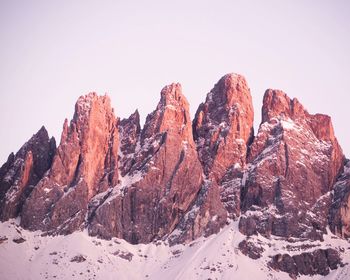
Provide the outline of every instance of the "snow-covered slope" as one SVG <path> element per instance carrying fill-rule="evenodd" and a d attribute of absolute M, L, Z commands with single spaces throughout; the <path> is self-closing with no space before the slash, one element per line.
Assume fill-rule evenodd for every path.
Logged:
<path fill-rule="evenodd" d="M 42 232 L 31 232 L 21 229 L 14 219 L 0 224 L 0 268 L 2 280 L 31 279 L 138 279 L 252 279 L 256 280 L 277 279 L 291 279 L 287 273 L 273 271 L 266 265 L 270 260 L 270 256 L 286 252 L 293 254 L 302 253 L 294 250 L 301 244 L 293 244 L 295 248 L 291 248 L 290 244 L 282 240 L 266 239 L 260 236 L 252 238 L 251 241 L 261 245 L 265 250 L 261 259 L 254 260 L 242 254 L 238 249 L 238 245 L 245 237 L 239 233 L 237 223 L 233 222 L 227 226 L 216 235 L 199 239 L 187 245 L 170 246 L 163 242 L 156 242 L 149 244 L 132 245 L 121 239 L 103 240 L 88 236 L 87 232 L 78 232 L 65 236 L 42 236 Z M 344 264 L 350 261 L 349 243 L 329 233 L 325 238 L 325 242 L 308 242 L 307 245 L 314 245 L 313 249 L 318 248 L 341 248 Z M 297 279 L 310 279 L 341 280 L 350 279 L 350 269 L 347 265 L 332 272 L 325 277 L 319 276 L 308 277 L 304 276 Z"/>

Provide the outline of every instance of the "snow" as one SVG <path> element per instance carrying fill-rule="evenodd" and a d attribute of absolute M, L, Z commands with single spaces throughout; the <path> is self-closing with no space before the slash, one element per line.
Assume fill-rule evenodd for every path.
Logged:
<path fill-rule="evenodd" d="M 244 188 L 245 185 L 249 174 L 248 171 L 246 171 L 243 173 L 242 181 L 242 185 Z"/>
<path fill-rule="evenodd" d="M 185 141 L 183 140 L 181 144 L 185 152 L 187 152 L 189 143 L 187 142 L 189 141 Z"/>
<path fill-rule="evenodd" d="M 166 105 L 165 108 L 166 109 L 174 111 L 177 111 L 177 109 L 174 105 L 168 104 L 170 105 Z"/>
<path fill-rule="evenodd" d="M 51 189 L 46 187 L 46 188 L 43 189 L 45 193 L 49 193 L 51 190 Z"/>
<path fill-rule="evenodd" d="M 103 204 L 107 204 L 109 203 L 118 196 L 122 195 L 122 197 L 124 193 L 124 189 L 134 184 L 142 179 L 143 175 L 142 171 L 138 171 L 129 176 L 129 174 L 125 176 L 120 178 L 120 182 L 111 190 L 107 190 L 106 192 L 101 193 L 96 196 L 95 196 L 94 200 L 99 199 L 100 199 L 109 192 L 111 192 L 111 195 L 105 200 Z"/>
<path fill-rule="evenodd" d="M 234 164 L 234 169 L 241 169 L 241 164 L 237 162 L 237 163 Z"/>
<path fill-rule="evenodd" d="M 285 280 L 290 279 L 288 274 L 271 270 L 266 265 L 272 255 L 280 253 L 298 254 L 297 246 L 306 244 L 301 242 L 289 243 L 278 238 L 272 239 L 267 239 L 261 236 L 252 236 L 251 241 L 259 243 L 265 250 L 263 257 L 257 260 L 253 260 L 243 255 L 238 249 L 238 245 L 245 237 L 238 231 L 238 222 L 232 222 L 218 233 L 207 238 L 200 238 L 190 244 L 170 246 L 165 242 L 132 245 L 121 239 L 103 240 L 88 236 L 86 231 L 79 231 L 67 236 L 43 236 L 41 231 L 30 232 L 20 228 L 15 220 L 0 223 L 0 239 L 8 238 L 0 243 L 0 267 L 2 280 L 31 279 L 129 279 L 252 279 L 257 280 L 274 279 Z M 311 277 L 303 276 L 299 277 L 300 280 L 314 279 L 335 280 L 342 280 L 349 279 L 350 273 L 348 266 L 331 272 L 327 277 L 317 276 Z M 330 233 L 325 236 L 325 242 L 309 242 L 309 244 L 323 248 L 334 247 L 348 248 L 348 242 L 337 238 Z M 348 262 L 350 258 L 350 253 L 345 250 L 344 255 L 344 262 Z M 26 240 L 22 243 L 18 244 L 12 240 L 21 237 Z M 293 243 L 293 252 L 286 250 Z M 81 259 L 81 262 L 73 261 Z"/>
<path fill-rule="evenodd" d="M 288 119 L 286 120 L 280 120 L 281 126 L 282 124 L 283 129 L 290 130 L 296 129 L 295 128 L 295 124 L 292 120 Z"/>

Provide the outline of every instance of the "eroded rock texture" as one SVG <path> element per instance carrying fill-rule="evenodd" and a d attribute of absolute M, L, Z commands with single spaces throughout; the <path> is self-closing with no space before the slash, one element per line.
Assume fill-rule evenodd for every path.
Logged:
<path fill-rule="evenodd" d="M 262 123 L 251 147 L 248 157 L 249 166 L 243 177 L 241 196 L 241 207 L 245 213 L 240 222 L 240 230 L 246 234 L 260 233 L 267 236 L 271 234 L 284 237 L 302 237 L 314 239 L 321 239 L 327 225 L 327 215 L 331 200 L 331 191 L 338 175 L 343 170 L 344 157 L 341 149 L 334 135 L 330 117 L 323 115 L 310 115 L 296 99 L 291 100 L 285 93 L 275 90 L 267 90 L 264 97 L 262 113 Z"/>
<path fill-rule="evenodd" d="M 350 238 L 350 161 L 348 161 L 344 169 L 345 169 L 343 173 L 339 178 L 336 183 L 334 187 L 334 192 L 331 206 L 329 214 L 329 219 L 330 229 L 336 234 L 342 237 L 346 238 Z"/>
<path fill-rule="evenodd" d="M 88 201 L 98 193 L 118 183 L 118 135 L 117 122 L 110 104 L 109 96 L 97 96 L 94 92 L 84 96 L 80 97 L 76 104 L 73 118 L 69 125 L 65 120 L 60 144 L 56 151 L 51 168 L 36 186 L 24 205 L 21 215 L 21 226 L 30 229 L 38 229 L 63 233 L 69 233 L 81 227 L 85 219 Z"/>
<path fill-rule="evenodd" d="M 279 254 L 273 257 L 270 265 L 273 269 L 280 270 L 288 273 L 294 279 L 300 275 L 327 275 L 330 271 L 335 269 L 342 265 L 341 260 L 339 254 L 336 250 L 330 248 L 325 250 L 319 249 L 314 251 L 291 256 L 287 254 Z"/>
<path fill-rule="evenodd" d="M 122 121 L 122 130 L 132 132 L 123 134 L 126 138 L 133 134 L 139 139 L 130 141 L 125 138 L 120 139 L 130 148 L 122 150 L 124 155 L 133 159 L 118 187 L 113 189 L 101 199 L 97 197 L 94 203 L 98 205 L 90 214 L 91 224 L 89 228 L 91 234 L 109 238 L 113 236 L 121 237 L 133 243 L 148 242 L 171 233 L 194 201 L 203 183 L 202 168 L 197 155 L 196 148 L 193 138 L 188 103 L 182 92 L 180 84 L 172 84 L 163 88 L 160 101 L 156 109 L 147 117 L 145 125 L 138 138 L 138 118 L 131 116 L 128 120 Z"/>
<path fill-rule="evenodd" d="M 22 210 L 23 204 L 31 193 L 34 187 L 51 166 L 54 153 L 56 148 L 55 139 L 48 136 L 46 129 L 43 126 L 28 142 L 23 145 L 19 151 L 15 155 L 12 153 L 5 164 L 0 168 L 0 220 L 2 221 L 17 217 Z"/>
<path fill-rule="evenodd" d="M 237 74 L 228 74 L 221 78 L 207 96 L 206 101 L 199 106 L 195 118 L 193 122 L 194 136 L 197 143 L 199 157 L 204 167 L 204 171 L 207 176 L 215 178 L 219 183 L 229 167 L 235 164 L 243 167 L 246 163 L 247 145 L 251 142 L 253 135 L 253 123 L 254 115 L 251 95 L 250 90 L 244 77 Z"/>
<path fill-rule="evenodd" d="M 54 138 L 50 140 L 44 127 L 24 145 L 16 155 L 12 154 L 0 170 L 0 220 L 21 216 L 21 226 L 31 230 L 41 230 L 51 233 L 67 234 L 79 229 L 87 228 L 90 235 L 106 238 L 119 237 L 133 243 L 146 243 L 165 238 L 171 243 L 185 243 L 202 236 L 208 236 L 216 233 L 231 220 L 239 220 L 239 230 L 246 236 L 238 246 L 243 254 L 256 259 L 266 255 L 267 242 L 253 243 L 260 238 L 258 232 L 270 241 L 283 239 L 286 243 L 322 240 L 327 227 L 342 238 L 350 238 L 350 162 L 345 163 L 345 158 L 334 134 L 330 117 L 322 114 L 311 115 L 296 99 L 291 99 L 281 90 L 267 90 L 264 96 L 261 122 L 257 136 L 253 135 L 253 106 L 249 88 L 244 77 L 237 74 L 228 74 L 220 79 L 197 110 L 193 124 L 190 118 L 189 105 L 183 94 L 180 84 L 170 84 L 162 89 L 157 107 L 147 118 L 144 127 L 140 127 L 140 117 L 137 110 L 128 118 L 120 120 L 115 116 L 108 96 L 98 96 L 94 93 L 80 97 L 76 104 L 73 119 L 64 123 L 60 144 L 56 149 Z M 272 268 L 288 272 L 293 277 L 304 274 L 326 274 L 341 263 L 338 252 L 329 248 L 301 254 L 274 255 L 270 264 Z"/>

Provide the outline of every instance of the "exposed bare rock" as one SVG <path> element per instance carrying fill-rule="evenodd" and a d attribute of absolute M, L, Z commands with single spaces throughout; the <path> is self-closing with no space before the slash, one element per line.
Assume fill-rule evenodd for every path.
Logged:
<path fill-rule="evenodd" d="M 339 254 L 336 250 L 330 248 L 325 250 L 321 249 L 318 249 L 312 252 L 303 253 L 299 255 L 295 255 L 291 256 L 287 254 L 279 254 L 273 257 L 270 263 L 271 267 L 276 270 L 280 270 L 288 273 L 294 279 L 300 275 L 328 275 L 330 271 L 338 268 L 342 263 Z"/>
<path fill-rule="evenodd" d="M 3 221 L 11 218 L 15 218 L 19 214 L 26 199 L 30 194 L 33 188 L 43 176 L 50 167 L 52 163 L 53 156 L 55 152 L 56 147 L 54 138 L 50 139 L 46 130 L 43 126 L 28 142 L 23 145 L 19 151 L 15 155 L 12 153 L 5 164 L 0 168 L 0 220 Z"/>
<path fill-rule="evenodd" d="M 321 239 L 327 225 L 327 221 L 318 217 L 321 212 L 324 218 L 330 206 L 331 198 L 329 192 L 332 188 L 337 176 L 343 168 L 344 157 L 340 147 L 333 133 L 333 129 L 329 117 L 321 115 L 310 115 L 296 99 L 291 100 L 284 92 L 273 90 L 266 90 L 262 112 L 262 123 L 251 147 L 248 157 L 249 164 L 246 172 L 243 176 L 243 182 L 241 207 L 245 213 L 240 223 L 240 228 L 243 233 L 251 233 L 256 231 L 268 236 L 271 234 L 286 237 L 290 236 L 299 237 L 305 237 L 313 239 Z M 249 227 L 256 224 L 255 229 Z"/>
<path fill-rule="evenodd" d="M 259 245 L 251 241 L 244 240 L 239 243 L 239 249 L 244 255 L 248 256 L 253 259 L 257 259 L 261 258 L 262 254 L 264 251 L 264 249 Z"/>
<path fill-rule="evenodd" d="M 218 233 L 222 227 L 226 224 L 228 216 L 225 208 L 220 198 L 220 189 L 216 182 L 206 180 L 203 185 L 193 205 L 180 222 L 177 227 L 168 238 L 170 244 L 182 243 L 186 243 L 202 236 L 208 237 L 207 236 Z"/>
<path fill-rule="evenodd" d="M 273 269 L 285 271 L 292 276 L 325 274 L 341 265 L 340 253 L 345 247 L 332 249 L 311 240 L 322 240 L 327 227 L 343 238 L 350 238 L 350 163 L 344 164 L 344 156 L 335 136 L 330 117 L 320 114 L 310 115 L 297 99 L 291 99 L 280 90 L 266 90 L 262 112 L 262 121 L 257 135 L 253 137 L 253 107 L 249 88 L 244 77 L 229 73 L 220 79 L 197 110 L 195 121 L 191 122 L 188 103 L 179 84 L 171 84 L 162 89 L 157 107 L 147 118 L 142 130 L 138 111 L 121 121 L 115 117 L 108 97 L 93 93 L 80 97 L 76 104 L 73 119 L 64 123 L 61 141 L 57 149 L 43 128 L 26 143 L 16 155 L 12 154 L 0 170 L 0 220 L 21 216 L 21 226 L 31 230 L 41 230 L 46 234 L 67 234 L 79 229 L 87 229 L 89 234 L 107 239 L 118 237 L 132 243 L 147 243 L 162 239 L 172 244 L 188 242 L 200 237 L 217 233 L 233 220 L 239 219 L 239 228 L 246 238 L 236 233 L 230 236 L 240 238 L 238 248 L 245 255 L 257 259 L 279 249 L 272 242 L 280 240 L 284 251 L 292 253 L 273 256 L 270 265 Z M 115 251 L 113 255 L 132 261 L 132 253 Z M 77 255 L 71 262 L 85 262 L 87 257 Z M 218 270 L 222 268 L 207 265 L 203 269 Z M 308 250 L 302 254 L 296 252 L 301 250 Z M 174 250 L 174 258 L 180 254 Z M 260 234 L 265 237 L 251 237 Z"/>
<path fill-rule="evenodd" d="M 148 242 L 160 238 L 173 231 L 175 227 L 194 201 L 203 181 L 201 164 L 198 159 L 195 145 L 193 140 L 188 102 L 182 94 L 180 84 L 172 84 L 163 88 L 161 92 L 161 99 L 155 111 L 147 117 L 145 126 L 142 131 L 133 156 L 134 162 L 129 169 L 129 173 L 121 178 L 121 183 L 104 197 L 98 196 L 95 202 L 99 206 L 90 212 L 91 223 L 89 230 L 92 235 L 97 235 L 107 238 L 114 236 L 121 237 L 133 243 Z M 127 127 L 126 122 L 122 127 Z"/>
<path fill-rule="evenodd" d="M 246 163 L 247 146 L 251 142 L 253 135 L 253 123 L 254 115 L 251 95 L 250 90 L 244 77 L 237 74 L 227 74 L 219 80 L 219 81 L 208 94 L 205 102 L 200 105 L 197 111 L 193 124 L 194 135 L 198 149 L 199 157 L 204 167 L 205 175 L 215 178 L 219 183 L 229 167 L 235 164 L 240 165 L 242 168 Z"/>
<path fill-rule="evenodd" d="M 212 183 L 213 190 L 204 188 L 210 193 L 202 196 L 205 198 L 210 198 L 210 201 L 200 204 L 205 208 L 198 212 L 198 217 L 194 220 L 199 225 L 203 225 L 215 217 L 221 217 L 217 220 L 215 232 L 219 230 L 227 217 L 234 218 L 238 217 L 240 213 L 240 191 L 242 174 L 236 171 L 232 172 L 226 172 L 234 166 L 241 169 L 245 167 L 248 146 L 252 140 L 253 136 L 253 121 L 254 115 L 251 95 L 250 90 L 244 77 L 237 74 L 228 74 L 223 76 L 208 94 L 205 102 L 200 105 L 197 111 L 193 124 L 193 129 L 199 157 L 203 166 L 204 172 L 207 177 Z M 207 212 L 207 208 L 215 208 L 220 209 L 217 214 L 203 216 L 203 212 Z M 229 213 L 224 215 L 225 209 Z M 194 237 L 198 234 L 193 233 Z M 214 193 L 219 195 L 213 196 Z"/>
<path fill-rule="evenodd" d="M 72 262 L 81 263 L 86 261 L 86 257 L 82 255 L 78 255 L 74 256 L 73 258 L 71 258 L 70 262 Z"/>
<path fill-rule="evenodd" d="M 129 172 L 131 168 L 135 163 L 135 159 L 134 157 L 137 146 L 138 143 L 139 145 L 141 128 L 140 125 L 140 117 L 137 109 L 129 118 L 121 120 L 119 127 L 120 143 L 120 147 L 121 155 L 119 160 L 120 164 L 121 176 L 125 176 Z"/>
<path fill-rule="evenodd" d="M 232 219 L 236 219 L 240 216 L 241 212 L 241 190 L 244 172 L 244 169 L 236 166 L 232 166 L 226 173 L 222 179 L 221 183 L 220 194 L 220 199 L 228 213 L 228 217 Z"/>
<path fill-rule="evenodd" d="M 346 238 L 350 238 L 350 161 L 348 160 L 343 173 L 339 178 L 334 187 L 334 193 L 331 208 L 330 206 L 329 219 L 330 229 L 336 234 L 342 237 Z"/>
<path fill-rule="evenodd" d="M 118 183 L 118 137 L 117 122 L 110 104 L 109 96 L 97 96 L 94 92 L 80 98 L 76 103 L 74 116 L 69 126 L 67 120 L 65 121 L 60 144 L 57 149 L 50 171 L 37 185 L 23 207 L 21 225 L 26 228 L 46 230 L 64 233 L 69 233 L 79 228 L 84 220 L 88 202 L 94 195 Z"/>
<path fill-rule="evenodd" d="M 18 238 L 14 238 L 13 241 L 15 243 L 20 244 L 26 241 L 23 237 L 16 237 Z"/>

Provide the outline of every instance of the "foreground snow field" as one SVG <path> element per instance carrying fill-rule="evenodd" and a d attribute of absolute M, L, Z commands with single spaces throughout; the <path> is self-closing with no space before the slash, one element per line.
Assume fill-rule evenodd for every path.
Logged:
<path fill-rule="evenodd" d="M 132 245 L 120 239 L 104 240 L 88 236 L 86 232 L 78 232 L 65 236 L 42 236 L 41 232 L 31 232 L 24 230 L 18 226 L 14 219 L 0 224 L 0 268 L 2 280 L 29 279 L 122 279 L 252 279 L 256 280 L 277 279 L 291 279 L 287 273 L 273 271 L 266 266 L 272 255 L 285 252 L 287 241 L 269 240 L 259 236 L 255 241 L 261 243 L 265 250 L 263 257 L 257 260 L 253 260 L 243 255 L 238 249 L 238 244 L 245 237 L 238 231 L 237 223 L 233 222 L 222 230 L 219 234 L 200 239 L 187 245 L 170 246 L 163 242 L 157 242 L 149 244 Z M 312 242 L 319 248 L 337 247 L 344 248 L 343 262 L 346 263 L 350 261 L 349 243 L 330 234 L 325 237 L 325 242 Z M 350 270 L 347 265 L 332 272 L 325 277 L 319 276 L 308 277 L 302 276 L 297 279 L 310 279 L 341 280 L 350 279 Z M 300 251 L 289 252 L 289 254 L 300 253 Z"/>

